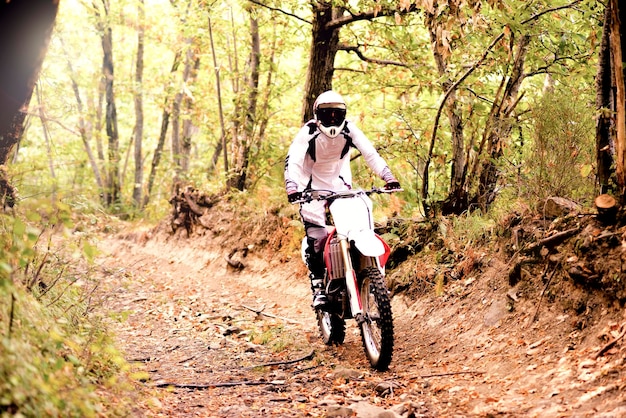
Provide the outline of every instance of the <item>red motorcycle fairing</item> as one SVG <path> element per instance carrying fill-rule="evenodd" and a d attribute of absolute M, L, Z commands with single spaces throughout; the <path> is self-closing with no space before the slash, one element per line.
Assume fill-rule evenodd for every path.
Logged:
<path fill-rule="evenodd" d="M 390 254 L 391 251 L 389 246 L 382 237 L 380 237 L 377 233 L 376 236 L 382 243 L 385 249 L 385 252 L 379 258 L 380 266 L 384 268 L 389 258 Z"/>
<path fill-rule="evenodd" d="M 345 266 L 343 264 L 343 260 L 341 259 L 333 261 L 331 254 L 331 246 L 337 243 L 332 239 L 336 237 L 336 230 L 333 226 L 328 228 L 329 233 L 324 247 L 324 262 L 327 269 L 328 276 L 331 280 L 344 277 Z M 380 235 L 375 234 L 376 238 L 381 242 L 384 248 L 384 253 L 379 257 L 379 261 L 381 268 L 384 268 L 390 256 L 390 247 Z"/>
<path fill-rule="evenodd" d="M 324 247 L 323 255 L 325 264 L 327 271 L 328 277 L 331 279 L 335 278 L 339 278 L 343 274 L 339 270 L 338 265 L 333 268 L 333 264 L 331 260 L 331 253 L 330 249 L 331 245 L 331 242 L 336 235 L 336 227 L 328 227 L 328 235 Z"/>

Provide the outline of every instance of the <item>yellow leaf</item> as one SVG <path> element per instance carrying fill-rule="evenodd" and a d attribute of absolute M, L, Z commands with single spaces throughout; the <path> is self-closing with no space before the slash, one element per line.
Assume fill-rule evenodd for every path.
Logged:
<path fill-rule="evenodd" d="M 593 169 L 592 165 L 590 164 L 585 164 L 581 166 L 580 172 L 581 176 L 585 178 L 589 176 L 591 173 Z"/>

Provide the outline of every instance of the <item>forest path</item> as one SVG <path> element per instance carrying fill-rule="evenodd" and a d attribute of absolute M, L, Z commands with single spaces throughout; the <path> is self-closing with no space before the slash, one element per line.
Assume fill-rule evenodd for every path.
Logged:
<path fill-rule="evenodd" d="M 147 371 L 146 385 L 155 395 L 140 407 L 142 416 L 167 417 L 471 417 L 626 417 L 624 350 L 619 340 L 610 354 L 594 358 L 602 344 L 597 338 L 584 338 L 571 326 L 574 319 L 553 309 L 549 304 L 513 302 L 517 297 L 503 284 L 505 268 L 494 259 L 484 274 L 457 284 L 448 293 L 454 297 L 432 295 L 413 302 L 399 295 L 392 298 L 396 339 L 393 362 L 388 372 L 377 372 L 369 368 L 354 321 L 349 321 L 345 344 L 330 348 L 321 343 L 310 302 L 310 292 L 301 260 L 266 260 L 253 250 L 243 261 L 246 267 L 238 271 L 228 266 L 223 257 L 230 252 L 211 239 L 180 239 L 164 234 L 143 231 L 103 237 L 98 263 L 104 290 L 102 307 L 115 321 L 112 327 L 119 345 L 135 368 Z M 589 327 L 588 335 L 615 334 L 619 324 L 608 319 Z"/>

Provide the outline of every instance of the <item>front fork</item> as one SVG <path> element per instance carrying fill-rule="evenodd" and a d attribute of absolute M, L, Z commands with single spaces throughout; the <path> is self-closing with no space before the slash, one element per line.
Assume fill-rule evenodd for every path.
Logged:
<path fill-rule="evenodd" d="M 345 279 L 352 316 L 356 319 L 359 324 L 364 321 L 362 303 L 358 286 L 356 273 L 353 267 L 349 249 L 349 246 L 347 238 L 340 238 L 339 242 L 344 263 L 345 269 Z"/>

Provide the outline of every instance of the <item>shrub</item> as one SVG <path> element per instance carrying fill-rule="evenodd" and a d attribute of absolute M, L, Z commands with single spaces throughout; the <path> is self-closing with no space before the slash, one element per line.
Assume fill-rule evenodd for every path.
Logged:
<path fill-rule="evenodd" d="M 541 201 L 550 196 L 559 196 L 578 201 L 593 198 L 594 181 L 592 168 L 595 157 L 594 125 L 592 108 L 584 99 L 584 94 L 563 89 L 557 92 L 544 95 L 536 104 L 532 112 L 531 143 L 527 150 L 521 172 L 520 192 L 530 201 Z"/>
<path fill-rule="evenodd" d="M 62 205 L 37 205 L 39 212 L 32 212 L 28 217 L 36 223 L 19 216 L 0 216 L 0 306 L 0 416 L 16 416 L 37 417 L 41 416 L 86 417 L 108 414 L 127 415 L 130 408 L 128 397 L 118 396 L 114 405 L 111 401 L 111 393 L 121 393 L 130 387 L 130 380 L 126 376 L 127 364 L 115 348 L 101 320 L 90 310 L 90 296 L 95 287 L 87 262 L 93 255 L 93 247 L 77 238 L 65 237 L 62 241 L 68 247 L 60 247 L 52 242 L 52 230 L 61 231 L 69 219 L 68 209 Z"/>

